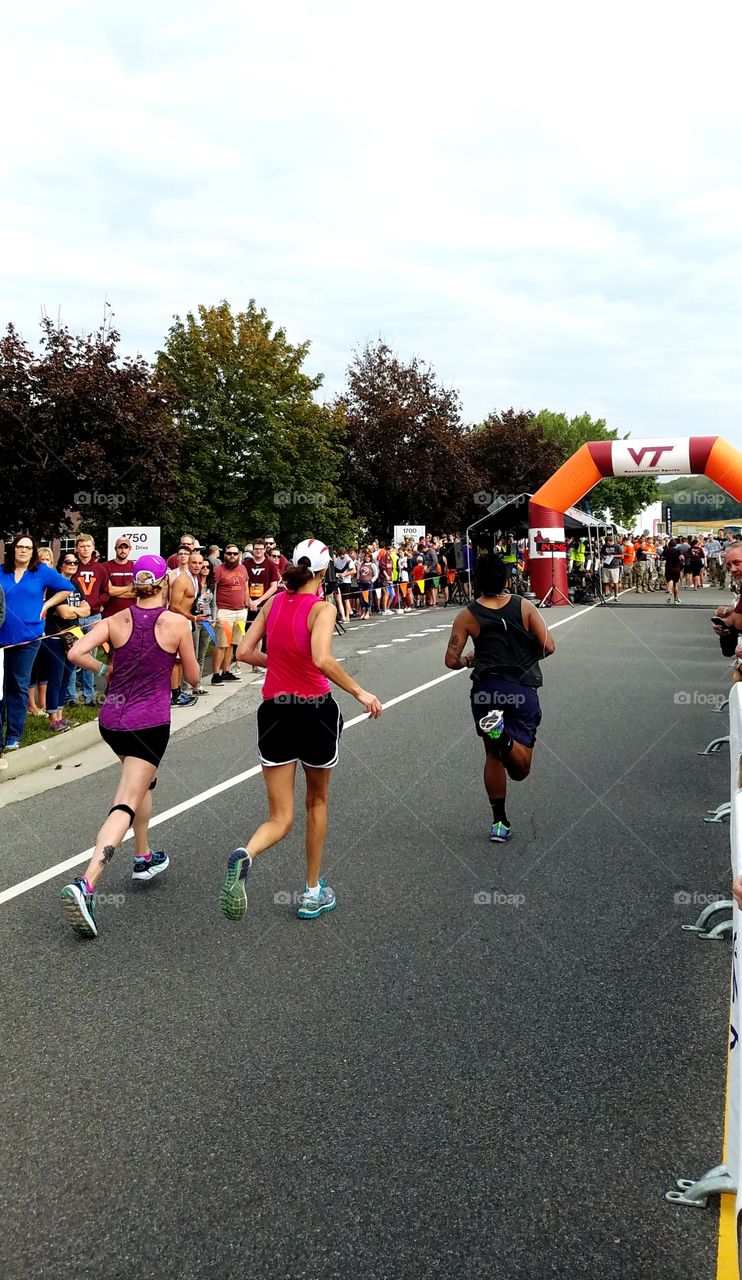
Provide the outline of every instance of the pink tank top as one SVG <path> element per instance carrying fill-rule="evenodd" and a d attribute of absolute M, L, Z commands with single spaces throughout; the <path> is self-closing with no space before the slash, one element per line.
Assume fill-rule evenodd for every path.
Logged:
<path fill-rule="evenodd" d="M 318 597 L 312 594 L 284 591 L 275 597 L 266 624 L 267 673 L 263 686 L 263 699 L 271 699 L 283 694 L 307 697 L 322 696 L 330 691 L 330 683 L 314 664 L 311 655 L 311 635 L 307 623 L 309 613 L 318 602 Z"/>

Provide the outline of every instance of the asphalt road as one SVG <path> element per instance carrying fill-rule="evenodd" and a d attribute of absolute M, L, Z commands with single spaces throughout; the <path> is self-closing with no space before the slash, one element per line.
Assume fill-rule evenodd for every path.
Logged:
<path fill-rule="evenodd" d="M 706 895 L 728 888 L 728 826 L 705 826 L 701 817 L 728 794 L 728 752 L 702 759 L 695 753 L 727 726 L 706 699 L 725 695 L 727 670 L 703 610 L 624 609 L 619 605 L 572 618 L 555 632 L 558 653 L 544 665 L 543 720 L 531 778 L 512 789 L 508 810 L 516 834 L 508 846 L 490 846 L 480 747 L 471 727 L 467 673 L 456 675 L 347 730 L 332 785 L 326 873 L 340 905 L 317 922 L 299 922 L 282 898 L 303 887 L 302 814 L 286 842 L 259 859 L 250 878 L 248 916 L 238 925 L 223 919 L 216 904 L 226 855 L 262 818 L 265 803 L 259 775 L 160 825 L 156 843 L 171 852 L 172 870 L 151 886 L 132 885 L 126 845 L 101 885 L 100 938 L 85 944 L 64 926 L 57 897 L 70 872 L 0 905 L 3 1131 L 0 1159 L 0 1275 L 6 1280 L 67 1277 L 230 1280 L 242 1278 L 578 1277 L 606 1280 L 705 1280 L 714 1276 L 717 1212 L 673 1208 L 662 1198 L 677 1176 L 698 1176 L 721 1159 L 730 956 L 727 944 L 709 944 L 679 931 L 699 908 L 676 903 L 676 894 Z M 117 770 L 112 768 L 3 809 L 0 887 L 7 888 L 87 848 L 111 801 Z M 155 800 L 162 811 L 256 764 L 254 713 L 259 693 L 252 687 L 171 741 Z M 386 701 L 441 675 L 446 631 L 420 632 L 451 622 L 444 612 L 357 628 L 335 646 L 357 678 Z M 341 694 L 346 718 L 360 708 Z"/>

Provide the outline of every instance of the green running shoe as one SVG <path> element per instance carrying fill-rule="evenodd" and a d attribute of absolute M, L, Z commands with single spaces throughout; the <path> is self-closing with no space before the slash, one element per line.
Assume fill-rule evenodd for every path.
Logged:
<path fill-rule="evenodd" d="M 246 848 L 238 848 L 229 856 L 227 875 L 219 896 L 219 904 L 224 915 L 231 920 L 240 920 L 245 916 L 247 909 L 247 901 L 245 883 L 251 864 L 251 858 Z"/>
<path fill-rule="evenodd" d="M 496 709 L 488 713 L 479 720 L 479 727 L 482 734 L 496 740 L 502 735 L 504 728 L 504 711 Z"/>

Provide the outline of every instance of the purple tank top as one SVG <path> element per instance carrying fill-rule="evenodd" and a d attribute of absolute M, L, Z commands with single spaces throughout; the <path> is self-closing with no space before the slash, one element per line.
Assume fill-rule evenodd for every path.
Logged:
<path fill-rule="evenodd" d="M 168 723 L 171 719 L 170 679 L 177 655 L 163 650 L 155 638 L 155 624 L 166 608 L 145 609 L 133 604 L 130 609 L 132 620 L 132 632 L 127 642 L 114 650 L 114 670 L 99 717 L 99 723 L 108 729 L 134 731 Z"/>

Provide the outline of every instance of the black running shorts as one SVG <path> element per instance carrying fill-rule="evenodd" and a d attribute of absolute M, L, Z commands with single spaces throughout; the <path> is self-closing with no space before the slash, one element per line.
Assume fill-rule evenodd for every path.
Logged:
<path fill-rule="evenodd" d="M 99 725 L 99 731 L 103 739 L 119 757 L 129 756 L 142 759 L 158 768 L 166 749 L 170 734 L 170 722 L 155 726 L 134 730 L 115 730 Z"/>
<path fill-rule="evenodd" d="M 257 719 L 259 759 L 264 766 L 275 766 L 297 762 L 316 768 L 333 768 L 338 760 L 339 742 L 344 720 L 331 693 L 316 697 L 304 697 L 297 695 L 279 694 L 276 698 L 264 700 L 258 710 Z"/>

